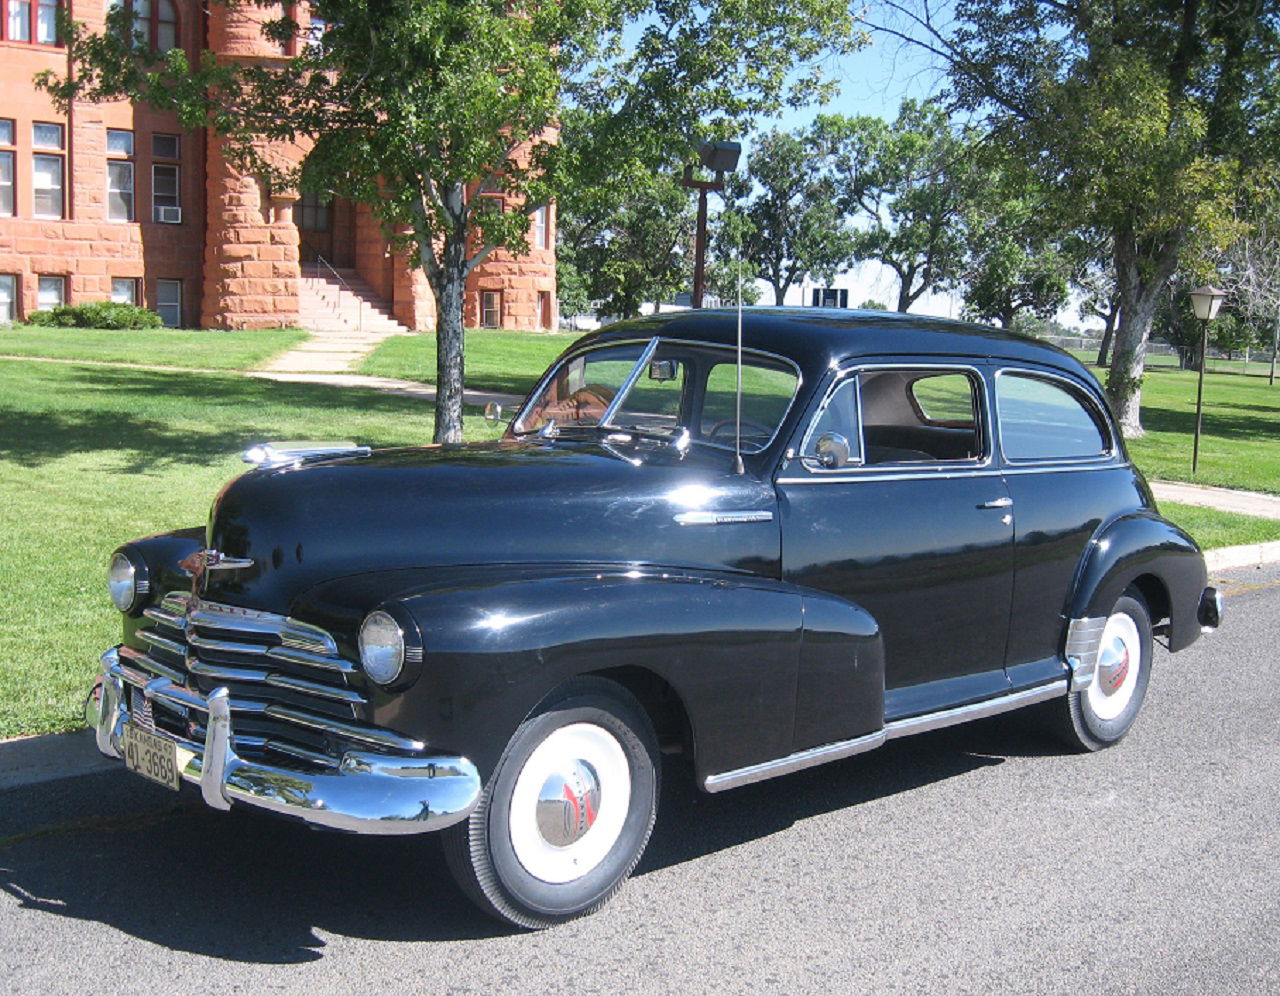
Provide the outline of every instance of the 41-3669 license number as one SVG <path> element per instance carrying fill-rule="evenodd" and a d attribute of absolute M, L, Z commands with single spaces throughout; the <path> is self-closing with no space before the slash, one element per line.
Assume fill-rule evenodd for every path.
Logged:
<path fill-rule="evenodd" d="M 127 769 L 176 791 L 179 786 L 179 776 L 176 758 L 176 745 L 170 740 L 128 723 L 125 736 L 125 760 Z"/>

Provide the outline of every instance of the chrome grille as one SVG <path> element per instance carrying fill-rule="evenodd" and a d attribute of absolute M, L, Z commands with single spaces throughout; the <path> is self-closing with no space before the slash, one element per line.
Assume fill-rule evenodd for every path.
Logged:
<path fill-rule="evenodd" d="M 146 622 L 119 651 L 122 665 L 139 670 L 144 677 L 159 676 L 203 697 L 221 685 L 228 688 L 236 732 L 234 748 L 241 756 L 272 755 L 272 763 L 291 763 L 305 768 L 337 766 L 345 750 L 417 751 L 423 746 L 416 740 L 361 722 L 367 696 L 349 681 L 358 669 L 341 655 L 333 636 L 317 627 L 280 615 L 205 601 L 184 592 L 168 593 L 159 605 L 144 609 Z M 186 708 L 170 697 L 155 702 L 152 712 L 156 726 L 183 739 L 203 743 L 205 714 L 200 708 Z"/>

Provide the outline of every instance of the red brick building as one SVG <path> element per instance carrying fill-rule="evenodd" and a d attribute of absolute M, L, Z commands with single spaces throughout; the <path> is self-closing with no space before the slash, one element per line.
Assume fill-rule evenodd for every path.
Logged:
<path fill-rule="evenodd" d="M 254 329 L 299 323 L 299 287 L 304 264 L 320 261 L 358 275 L 400 323 L 417 330 L 435 327 L 434 302 L 423 273 L 411 271 L 392 249 L 368 207 L 347 201 L 266 192 L 256 178 L 239 174 L 226 163 L 216 137 L 181 130 L 174 114 L 128 103 L 75 103 L 66 116 L 57 113 L 49 96 L 35 88 L 32 77 L 43 68 L 66 72 L 66 55 L 56 36 L 56 12 L 61 2 L 92 31 L 101 31 L 109 4 L 127 2 L 158 52 L 180 45 L 193 56 L 204 47 L 228 59 L 279 59 L 281 47 L 261 36 L 260 22 L 279 14 L 178 0 L 0 0 L 0 311 L 0 320 L 19 320 L 37 308 L 111 298 L 155 308 L 169 325 Z M 470 276 L 464 307 L 466 325 L 533 329 L 551 327 L 555 320 L 554 207 L 535 216 L 528 255 L 493 254 Z M 293 15 L 305 24 L 305 5 L 297 5 Z"/>

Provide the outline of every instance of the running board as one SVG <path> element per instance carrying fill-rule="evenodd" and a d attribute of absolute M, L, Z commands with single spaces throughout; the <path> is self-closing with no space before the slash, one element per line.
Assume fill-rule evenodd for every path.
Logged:
<path fill-rule="evenodd" d="M 889 740 L 939 729 L 998 714 L 1067 694 L 1068 681 L 1060 680 L 1051 683 L 970 704 L 899 720 L 886 724 L 883 729 L 860 737 L 799 751 L 785 757 L 709 776 L 704 779 L 704 789 L 711 794 L 803 770 L 875 749 Z"/>

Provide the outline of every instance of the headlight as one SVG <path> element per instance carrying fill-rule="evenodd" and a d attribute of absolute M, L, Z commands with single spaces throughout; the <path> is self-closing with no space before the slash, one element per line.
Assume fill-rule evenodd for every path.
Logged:
<path fill-rule="evenodd" d="M 118 551 L 112 555 L 108 570 L 108 587 L 111 600 L 122 613 L 129 613 L 149 591 L 150 586 L 145 565 L 132 559 L 122 551 Z"/>
<path fill-rule="evenodd" d="M 380 684 L 390 684 L 400 675 L 405 659 L 405 638 L 401 627 L 389 613 L 376 609 L 367 616 L 362 624 L 359 636 L 359 648 L 362 666 L 371 679 Z"/>

